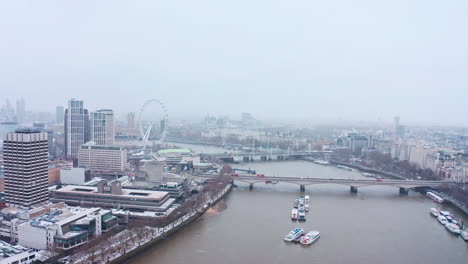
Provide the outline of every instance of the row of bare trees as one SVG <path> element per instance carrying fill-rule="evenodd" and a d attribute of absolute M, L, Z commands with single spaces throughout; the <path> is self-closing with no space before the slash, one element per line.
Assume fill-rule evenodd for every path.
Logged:
<path fill-rule="evenodd" d="M 186 216 L 191 213 L 199 213 L 201 208 L 210 201 L 213 201 L 227 185 L 231 181 L 230 177 L 223 173 L 205 186 L 202 191 L 189 197 L 178 207 L 172 211 L 169 215 L 161 217 L 137 217 L 131 218 L 127 227 L 120 227 L 116 229 L 95 237 L 87 243 L 68 252 L 61 251 L 56 249 L 57 257 L 54 259 L 59 259 L 65 256 L 70 256 L 68 260 L 73 263 L 107 263 L 111 258 L 111 256 L 126 254 L 130 249 L 141 246 L 143 242 L 153 239 L 166 227 L 170 226 L 176 223 L 183 223 L 182 217 Z M 226 165 L 223 171 L 227 172 L 231 169 Z"/>
<path fill-rule="evenodd" d="M 392 159 L 389 154 L 384 154 L 378 151 L 373 151 L 371 152 L 367 152 L 366 157 L 368 161 L 373 167 L 378 168 L 382 170 L 401 175 L 407 178 L 415 178 L 419 177 L 426 180 L 440 180 L 440 178 L 431 170 L 427 168 L 425 170 L 415 163 L 411 163 L 406 160 L 401 161 Z"/>

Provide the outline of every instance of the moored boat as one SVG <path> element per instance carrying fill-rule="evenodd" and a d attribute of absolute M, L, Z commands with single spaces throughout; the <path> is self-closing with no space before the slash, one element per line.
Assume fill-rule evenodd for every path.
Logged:
<path fill-rule="evenodd" d="M 299 203 L 299 199 L 297 197 L 294 201 L 294 208 L 298 208 Z"/>
<path fill-rule="evenodd" d="M 297 220 L 298 216 L 298 211 L 295 207 L 293 210 L 292 208 L 292 214 L 291 219 L 293 220 Z"/>
<path fill-rule="evenodd" d="M 438 217 L 439 215 L 439 211 L 435 208 L 431 208 L 430 210 L 430 214 L 433 216 Z"/>
<path fill-rule="evenodd" d="M 299 209 L 298 212 L 298 220 L 300 221 L 304 221 L 306 220 L 305 215 L 305 210 L 301 209 Z"/>
<path fill-rule="evenodd" d="M 460 234 L 460 229 L 458 225 L 451 223 L 446 223 L 445 226 L 449 231 L 455 234 Z"/>
<path fill-rule="evenodd" d="M 353 169 L 349 167 L 341 165 L 337 165 L 337 169 L 338 168 L 346 170 L 352 171 Z"/>
<path fill-rule="evenodd" d="M 468 229 L 465 229 L 460 231 L 460 236 L 466 241 L 468 241 Z"/>
<path fill-rule="evenodd" d="M 428 197 L 434 201 L 435 202 L 442 203 L 444 201 L 442 197 L 439 196 L 432 192 L 427 192 L 426 195 Z"/>
<path fill-rule="evenodd" d="M 307 194 L 304 199 L 304 207 L 306 212 L 309 211 L 309 206 L 310 198 Z"/>
<path fill-rule="evenodd" d="M 439 214 L 445 217 L 449 217 L 448 216 L 452 217 L 453 215 L 448 211 L 442 211 L 442 210 L 438 213 L 441 213 Z"/>
<path fill-rule="evenodd" d="M 284 238 L 285 241 L 289 241 L 289 242 L 294 240 L 301 236 L 304 232 L 304 230 L 300 228 L 296 228 L 288 233 Z"/>
<path fill-rule="evenodd" d="M 323 160 L 316 160 L 314 161 L 313 162 L 320 165 L 327 165 L 331 164 L 327 161 Z"/>
<path fill-rule="evenodd" d="M 309 232 L 301 238 L 300 243 L 304 245 L 309 245 L 316 241 L 320 236 L 320 232 L 318 231 L 311 231 Z"/>
<path fill-rule="evenodd" d="M 437 219 L 442 225 L 446 225 L 448 222 L 445 216 L 441 215 L 440 214 L 437 218 Z"/>

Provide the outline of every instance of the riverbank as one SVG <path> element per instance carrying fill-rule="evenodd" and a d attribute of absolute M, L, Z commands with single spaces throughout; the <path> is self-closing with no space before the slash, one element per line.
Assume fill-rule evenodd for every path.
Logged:
<path fill-rule="evenodd" d="M 212 199 L 209 200 L 200 208 L 196 212 L 183 216 L 173 223 L 163 228 L 158 229 L 158 235 L 142 244 L 121 255 L 114 258 L 110 258 L 107 263 L 116 264 L 122 264 L 127 262 L 133 258 L 133 257 L 150 249 L 157 245 L 160 241 L 167 238 L 176 232 L 181 230 L 185 227 L 192 223 L 200 217 L 210 208 L 216 204 L 223 199 L 224 199 L 227 194 L 229 194 L 233 187 L 233 184 L 228 184 L 219 194 Z"/>
<path fill-rule="evenodd" d="M 357 169 L 360 171 L 370 173 L 377 173 L 386 176 L 394 178 L 406 180 L 406 179 L 408 179 L 403 176 L 388 172 L 380 170 L 362 166 L 358 165 L 341 162 L 335 161 L 330 160 L 330 163 L 334 165 L 340 165 L 347 166 L 352 168 Z M 468 216 L 468 207 L 462 202 L 458 200 L 452 196 L 448 193 L 440 192 L 439 190 L 435 189 L 434 189 L 446 202 L 451 204 L 456 207 L 463 212 Z M 425 190 L 424 193 L 425 195 Z"/>
<path fill-rule="evenodd" d="M 330 160 L 329 162 L 334 165 L 339 165 L 346 166 L 352 168 L 357 169 L 360 171 L 370 173 L 375 173 L 380 174 L 385 176 L 394 178 L 399 179 L 405 180 L 408 179 L 400 175 L 389 172 L 384 171 L 372 168 L 366 167 L 359 165 L 341 162 Z"/>

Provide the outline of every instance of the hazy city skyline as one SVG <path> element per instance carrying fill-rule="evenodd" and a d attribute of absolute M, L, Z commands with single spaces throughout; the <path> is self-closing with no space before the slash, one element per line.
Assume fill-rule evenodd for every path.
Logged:
<path fill-rule="evenodd" d="M 4 92 L 0 105 L 8 98 L 12 103 L 23 96 L 28 110 L 54 112 L 56 104 L 65 106 L 70 98 L 83 99 L 87 109 L 112 108 L 119 114 L 137 111 L 147 99 L 157 98 L 166 103 L 171 117 L 202 117 L 207 114 L 239 117 L 241 112 L 249 112 L 260 119 L 288 121 L 333 122 L 339 120 L 392 122 L 393 115 L 401 115 L 403 124 L 454 125 L 466 126 L 468 90 L 468 38 L 465 33 L 468 23 L 466 1 L 453 1 L 449 5 L 434 1 L 398 1 L 385 2 L 363 1 L 357 3 L 344 1 L 326 2 L 298 1 L 294 4 L 280 1 L 221 3 L 214 1 L 155 2 L 146 0 L 138 4 L 116 1 L 64 3 L 59 1 L 37 2 L 16 1 L 3 3 L 0 12 L 0 32 L 5 40 L 0 43 L 0 86 Z"/>

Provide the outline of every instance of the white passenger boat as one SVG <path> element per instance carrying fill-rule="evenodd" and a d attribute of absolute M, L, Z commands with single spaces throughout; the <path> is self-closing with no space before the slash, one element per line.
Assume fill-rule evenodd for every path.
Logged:
<path fill-rule="evenodd" d="M 460 236 L 466 241 L 468 241 L 468 229 L 465 229 L 460 231 Z"/>
<path fill-rule="evenodd" d="M 439 215 L 439 211 L 435 208 L 431 208 L 430 210 L 430 214 L 433 216 L 438 217 Z"/>
<path fill-rule="evenodd" d="M 439 196 L 432 192 L 427 192 L 426 195 L 428 197 L 434 201 L 435 202 L 442 203 L 444 201 L 442 197 Z"/>
<path fill-rule="evenodd" d="M 375 175 L 370 173 L 362 173 L 363 176 L 368 177 L 375 177 Z"/>
<path fill-rule="evenodd" d="M 292 208 L 292 214 L 291 219 L 293 220 L 297 220 L 298 218 L 298 211 L 295 207 L 293 210 Z"/>
<path fill-rule="evenodd" d="M 353 169 L 349 167 L 341 165 L 337 165 L 337 168 L 344 169 L 344 170 L 353 171 Z"/>
<path fill-rule="evenodd" d="M 327 165 L 331 164 L 327 161 L 323 160 L 316 160 L 314 161 L 313 162 L 320 165 Z"/>
<path fill-rule="evenodd" d="M 294 208 L 298 208 L 299 203 L 299 199 L 297 197 L 294 201 Z"/>
<path fill-rule="evenodd" d="M 451 223 L 455 222 L 453 221 L 457 222 L 454 220 L 452 216 L 448 215 L 449 216 L 444 216 L 446 217 L 448 222 Z M 456 224 L 458 223 L 454 223 Z"/>
<path fill-rule="evenodd" d="M 442 210 L 438 213 L 441 213 L 439 214 L 445 217 L 451 216 L 450 217 L 453 215 L 448 211 L 442 211 Z"/>
<path fill-rule="evenodd" d="M 284 238 L 285 241 L 289 241 L 289 242 L 294 240 L 301 236 L 304 232 L 304 230 L 300 228 L 296 228 L 288 233 Z"/>
<path fill-rule="evenodd" d="M 304 208 L 306 212 L 309 211 L 309 206 L 310 198 L 307 194 L 304 199 Z"/>
<path fill-rule="evenodd" d="M 300 221 L 304 221 L 306 220 L 305 215 L 305 210 L 301 209 L 299 209 L 298 212 L 298 220 Z"/>
<path fill-rule="evenodd" d="M 318 231 L 311 231 L 309 232 L 301 238 L 300 243 L 304 245 L 309 245 L 316 241 L 320 236 L 320 232 Z"/>
<path fill-rule="evenodd" d="M 455 234 L 460 234 L 460 229 L 458 225 L 452 223 L 448 223 L 444 225 L 446 226 L 445 227 L 451 232 Z"/>
<path fill-rule="evenodd" d="M 441 215 L 440 214 L 437 218 L 438 221 L 443 225 L 447 224 L 448 222 L 445 216 Z"/>

